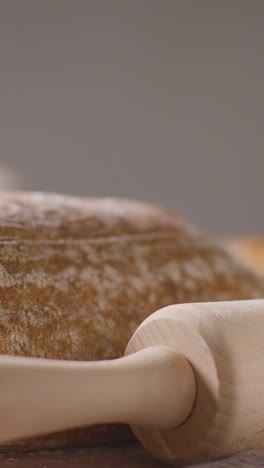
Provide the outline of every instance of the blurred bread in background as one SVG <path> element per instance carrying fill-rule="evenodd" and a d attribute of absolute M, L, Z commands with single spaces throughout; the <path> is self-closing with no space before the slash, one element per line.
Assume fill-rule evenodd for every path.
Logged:
<path fill-rule="evenodd" d="M 230 239 L 224 243 L 228 251 L 235 256 L 245 264 L 261 273 L 264 273 L 264 235 L 252 235 L 248 236 L 244 236 L 239 238 Z"/>
<path fill-rule="evenodd" d="M 262 235 L 253 235 L 229 238 L 223 242 L 224 246 L 231 254 L 250 267 L 261 273 L 264 273 L 264 234 Z M 14 191 L 23 188 L 21 185 L 21 176 L 8 165 L 6 163 L 0 162 L 0 191 Z"/>
<path fill-rule="evenodd" d="M 4 163 L 0 162 L 0 191 L 15 190 L 19 188 L 21 188 L 21 177 L 11 168 Z"/>

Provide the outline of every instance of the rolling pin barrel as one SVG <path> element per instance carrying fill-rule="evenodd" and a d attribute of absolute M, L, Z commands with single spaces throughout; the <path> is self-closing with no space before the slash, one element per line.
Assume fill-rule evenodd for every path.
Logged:
<path fill-rule="evenodd" d="M 170 306 L 155 313 L 144 321 L 134 334 L 127 347 L 126 354 L 140 350 L 142 346 L 164 345 L 169 346 L 182 353 L 189 361 L 194 371 L 196 382 L 196 399 L 192 412 L 183 424 L 168 431 L 159 431 L 133 426 L 134 432 L 144 446 L 158 458 L 171 464 L 192 463 L 218 458 L 251 448 L 264 448 L 264 300 L 256 300 L 189 304 Z"/>

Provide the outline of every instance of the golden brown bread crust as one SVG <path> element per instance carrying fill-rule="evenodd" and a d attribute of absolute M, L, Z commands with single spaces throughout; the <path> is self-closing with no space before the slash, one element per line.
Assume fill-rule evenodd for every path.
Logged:
<path fill-rule="evenodd" d="M 135 329 L 149 314 L 162 307 L 174 303 L 264 297 L 264 280 L 245 268 L 218 246 L 212 244 L 200 234 L 179 220 L 175 215 L 156 207 L 128 201 L 85 199 L 39 194 L 1 194 L 0 199 L 0 313 L 0 353 L 63 359 L 90 360 L 115 358 L 122 355 L 128 341 Z M 16 445 L 18 447 L 45 448 L 55 446 L 94 444 L 117 437 L 112 429 L 108 431 L 103 427 L 91 427 Z"/>
<path fill-rule="evenodd" d="M 76 240 L 149 233 L 154 232 L 175 231 L 180 232 L 186 230 L 186 224 L 172 213 L 162 208 L 148 204 L 121 199 L 103 198 L 82 198 L 36 192 L 32 193 L 22 192 L 0 192 L 0 239 L 16 240 L 28 239 L 44 241 L 55 239 Z"/>
<path fill-rule="evenodd" d="M 247 265 L 253 268 L 260 273 L 264 273 L 264 235 L 252 235 L 233 239 L 226 241 L 225 245 L 229 252 L 235 256 Z"/>

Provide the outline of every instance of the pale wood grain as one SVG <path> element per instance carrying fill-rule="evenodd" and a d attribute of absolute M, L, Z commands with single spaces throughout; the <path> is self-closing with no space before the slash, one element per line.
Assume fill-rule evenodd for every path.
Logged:
<path fill-rule="evenodd" d="M 192 408 L 195 396 L 195 381 L 192 369 L 187 360 L 173 348 L 164 347 L 149 347 L 127 357 L 114 360 L 87 363 L 9 356 L 0 355 L 0 443 L 80 426 L 91 424 L 127 422 L 165 428 L 181 424 L 188 416 Z"/>
<path fill-rule="evenodd" d="M 143 346 L 151 346 L 155 344 L 171 346 L 185 355 L 193 367 L 196 378 L 197 390 L 195 406 L 191 415 L 184 424 L 169 431 L 158 431 L 135 426 L 133 428 L 136 435 L 147 449 L 157 457 L 172 464 L 200 462 L 222 457 L 247 449 L 257 449 L 264 448 L 264 300 L 213 303 L 187 304 L 167 307 L 148 318 L 139 328 L 128 345 L 127 352 L 135 352 Z"/>

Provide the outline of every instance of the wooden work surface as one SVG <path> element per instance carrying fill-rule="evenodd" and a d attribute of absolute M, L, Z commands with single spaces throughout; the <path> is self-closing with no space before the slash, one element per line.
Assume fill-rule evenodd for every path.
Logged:
<path fill-rule="evenodd" d="M 35 453 L 7 454 L 0 454 L 0 468 L 58 468 L 62 467 L 69 468 L 140 468 L 163 468 L 165 465 L 155 460 L 137 443 L 133 443 L 125 446 L 100 447 L 65 451 L 56 451 Z M 264 468 L 264 451 L 248 451 L 219 461 L 197 465 L 193 468 Z"/>

